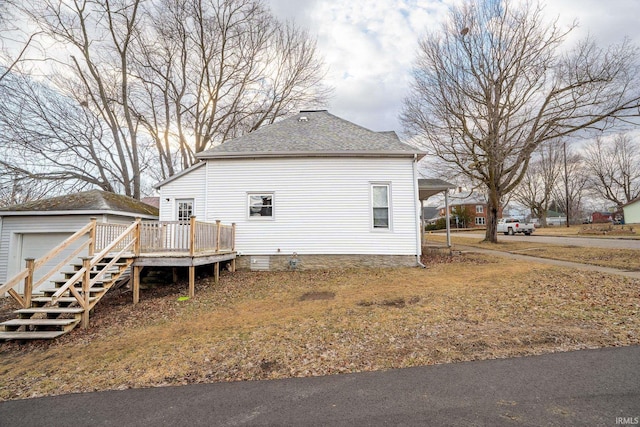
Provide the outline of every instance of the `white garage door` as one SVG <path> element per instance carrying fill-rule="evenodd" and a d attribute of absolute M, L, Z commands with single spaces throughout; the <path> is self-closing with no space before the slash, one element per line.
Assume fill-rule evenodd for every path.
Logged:
<path fill-rule="evenodd" d="M 22 236 L 21 255 L 19 258 L 21 264 L 17 271 L 25 267 L 25 258 L 30 258 L 39 259 L 66 239 L 73 233 L 24 233 Z M 45 274 L 53 268 L 70 254 L 86 240 L 86 237 L 75 242 L 58 256 L 48 262 L 35 272 L 34 283 L 38 281 Z M 40 288 L 45 288 L 50 287 L 49 283 L 44 283 Z M 54 275 L 52 281 L 63 277 L 60 275 Z M 23 285 L 19 285 L 16 291 L 22 292 Z M 86 253 L 82 253 L 77 256 L 84 256 Z M 75 257 L 72 262 L 79 261 Z M 65 268 L 67 271 L 70 267 Z"/>

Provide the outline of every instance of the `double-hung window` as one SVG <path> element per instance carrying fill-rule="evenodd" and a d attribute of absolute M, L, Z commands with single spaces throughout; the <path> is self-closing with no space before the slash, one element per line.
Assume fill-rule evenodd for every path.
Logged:
<path fill-rule="evenodd" d="M 270 219 L 273 218 L 274 200 L 274 193 L 248 193 L 248 214 L 249 218 L 253 219 L 262 218 L 266 218 Z"/>
<path fill-rule="evenodd" d="M 390 205 L 389 200 L 390 186 L 387 184 L 372 184 L 371 188 L 372 196 L 372 221 L 374 229 L 390 229 Z"/>

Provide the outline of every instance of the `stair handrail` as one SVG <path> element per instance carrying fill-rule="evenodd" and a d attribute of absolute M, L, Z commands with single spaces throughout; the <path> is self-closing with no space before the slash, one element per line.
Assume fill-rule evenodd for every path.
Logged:
<path fill-rule="evenodd" d="M 93 256 L 89 264 L 89 268 L 93 268 L 98 263 L 116 246 L 130 234 L 130 233 L 138 228 L 141 221 L 139 218 L 126 229 L 108 245 L 101 251 Z M 66 281 L 64 285 L 57 290 L 52 296 L 51 304 L 55 304 L 65 291 L 77 283 L 84 275 L 86 269 L 83 265 L 71 278 Z M 86 309 L 84 306 L 84 302 L 76 292 L 71 291 L 74 296 L 80 305 Z M 138 233 L 136 232 L 132 239 L 132 243 L 136 242 L 138 238 Z"/>
<path fill-rule="evenodd" d="M 82 244 L 66 258 L 44 275 L 43 277 L 33 284 L 33 290 L 37 289 L 40 286 L 52 276 L 61 270 L 65 266 L 69 265 L 70 261 L 79 254 L 82 250 L 86 248 L 90 245 L 90 241 L 87 241 Z"/>
<path fill-rule="evenodd" d="M 127 244 L 119 253 L 113 256 L 110 262 L 106 264 L 90 282 L 90 287 L 92 287 L 98 280 L 104 276 L 105 272 L 115 264 L 119 259 L 136 241 L 133 240 Z"/>
<path fill-rule="evenodd" d="M 95 228 L 96 218 L 91 218 L 90 222 L 82 228 L 66 239 L 57 246 L 53 248 L 42 257 L 34 261 L 33 269 L 25 268 L 16 274 L 10 279 L 0 286 L 0 296 L 7 292 L 25 309 L 32 302 L 22 299 L 15 291 L 11 292 L 15 286 L 19 284 L 23 280 L 28 279 L 30 275 L 32 275 L 35 270 L 42 266 L 47 262 L 52 259 L 78 239 Z M 45 280 L 57 272 L 51 271 L 44 277 Z M 38 286 L 45 281 L 42 280 L 38 282 Z"/>

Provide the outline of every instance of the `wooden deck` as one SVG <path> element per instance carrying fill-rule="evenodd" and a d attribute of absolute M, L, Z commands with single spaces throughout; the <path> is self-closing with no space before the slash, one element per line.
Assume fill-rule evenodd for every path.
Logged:
<path fill-rule="evenodd" d="M 186 222 L 136 221 L 132 224 L 97 223 L 95 219 L 39 259 L 26 259 L 26 267 L 5 283 L 0 285 L 0 296 L 7 292 L 24 308 L 16 312 L 19 318 L 0 324 L 0 339 L 51 339 L 68 332 L 81 323 L 84 328 L 88 327 L 90 310 L 115 283 L 130 273 L 133 285 L 133 304 L 138 303 L 140 298 L 140 273 L 146 267 L 169 267 L 178 268 L 189 268 L 189 297 L 195 296 L 195 270 L 198 266 L 213 265 L 216 284 L 218 282 L 221 262 L 229 263 L 231 271 L 235 271 L 235 224 L 225 225 L 218 221 L 211 223 L 196 221 L 195 216 Z M 34 281 L 36 271 L 41 273 L 47 262 L 62 256 L 78 239 L 85 239 L 81 245 L 53 268 L 43 274 L 39 280 Z M 13 288 L 24 282 L 23 292 L 19 293 Z M 52 288 L 37 290 L 46 283 L 53 284 Z M 58 274 L 64 274 L 64 280 L 52 280 Z M 71 261 L 79 257 L 83 260 L 81 264 Z"/>

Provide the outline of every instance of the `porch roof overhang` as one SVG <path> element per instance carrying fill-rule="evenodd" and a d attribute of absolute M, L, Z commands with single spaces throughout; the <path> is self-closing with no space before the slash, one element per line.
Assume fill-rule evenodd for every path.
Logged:
<path fill-rule="evenodd" d="M 450 189 L 454 189 L 457 187 L 455 185 L 440 179 L 418 179 L 419 200 L 425 200 L 436 194 L 446 191 Z"/>

